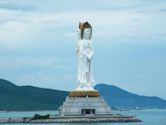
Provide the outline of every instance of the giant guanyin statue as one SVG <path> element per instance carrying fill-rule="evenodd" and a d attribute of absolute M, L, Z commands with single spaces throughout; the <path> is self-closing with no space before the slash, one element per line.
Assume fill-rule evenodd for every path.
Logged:
<path fill-rule="evenodd" d="M 92 26 L 87 22 L 81 22 L 80 24 L 79 22 L 78 36 L 79 40 L 76 53 L 77 53 L 78 64 L 78 68 L 77 79 L 78 86 L 75 90 L 70 93 L 70 96 L 75 97 L 83 97 L 87 96 L 94 97 L 99 96 L 99 95 L 98 91 L 94 89 L 94 80 L 92 70 L 92 60 L 94 52 L 94 50 L 92 44 L 92 39 L 91 41 L 92 35 Z"/>
<path fill-rule="evenodd" d="M 94 85 L 94 81 L 92 71 L 91 64 L 93 56 L 94 51 L 93 49 L 92 42 L 91 37 L 92 39 L 92 29 L 91 25 L 87 22 L 83 23 L 79 23 L 78 36 L 79 40 L 77 50 L 78 66 L 78 72 L 77 76 L 78 88 L 75 90 L 94 90 L 93 85 Z"/>

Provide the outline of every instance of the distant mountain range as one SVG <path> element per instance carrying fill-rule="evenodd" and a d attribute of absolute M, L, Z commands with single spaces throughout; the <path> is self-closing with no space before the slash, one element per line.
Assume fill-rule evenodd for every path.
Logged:
<path fill-rule="evenodd" d="M 62 104 L 69 92 L 65 91 L 56 90 L 40 88 L 39 87 L 27 86 L 18 86 L 6 80 L 2 79 L 0 79 L 0 111 L 16 111 L 43 110 L 57 110 L 60 105 Z M 124 90 L 112 85 L 103 84 L 99 84 L 94 87 L 97 89 L 107 102 L 107 103 L 113 107 L 120 108 L 133 108 L 137 107 L 144 108 L 166 108 L 166 101 L 158 97 L 153 97 L 141 96 L 134 94 L 128 92 Z"/>
<path fill-rule="evenodd" d="M 160 98 L 155 96 L 155 97 L 142 96 L 134 94 L 133 94 L 122 89 L 112 85 L 102 84 L 97 84 L 95 88 L 97 89 L 107 102 L 110 105 L 114 107 L 127 108 L 134 108 L 138 107 L 143 108 L 166 108 L 166 100 L 164 100 Z"/>
<path fill-rule="evenodd" d="M 20 111 L 27 110 L 46 110 L 59 109 L 57 108 L 61 105 L 68 94 L 68 92 L 64 91 L 55 90 L 49 89 L 45 89 L 36 87 L 28 86 L 17 86 L 10 82 L 2 79 L 0 79 L 0 110 L 5 110 L 9 111 L 14 110 Z"/>

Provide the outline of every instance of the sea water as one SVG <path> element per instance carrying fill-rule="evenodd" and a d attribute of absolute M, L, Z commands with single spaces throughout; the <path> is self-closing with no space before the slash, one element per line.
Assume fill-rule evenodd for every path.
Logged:
<path fill-rule="evenodd" d="M 73 125 L 71 124 L 78 125 L 166 125 L 166 109 L 145 109 L 143 110 L 137 110 L 119 111 L 113 111 L 114 114 L 118 114 L 131 115 L 136 115 L 137 117 L 138 118 L 142 120 L 144 122 L 132 123 L 51 123 L 47 124 L 43 123 L 41 125 L 52 125 L 50 124 L 59 125 L 69 125 L 67 124 Z M 34 115 L 35 114 L 44 114 L 42 115 L 49 114 L 54 115 L 58 113 L 57 111 L 30 111 L 26 112 L 0 112 L 0 118 L 7 118 L 12 117 L 10 118 L 23 117 L 30 117 Z M 41 124 L 36 123 L 34 124 L 26 123 L 26 125 L 39 125 Z M 13 124 L 15 125 L 19 125 L 24 123 L 20 123 L 18 124 Z M 10 124 L 4 124 L 7 125 L 12 125 Z"/>

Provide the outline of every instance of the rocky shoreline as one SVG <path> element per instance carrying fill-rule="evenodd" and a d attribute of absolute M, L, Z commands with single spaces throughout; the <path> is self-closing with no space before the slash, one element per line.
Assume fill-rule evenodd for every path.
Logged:
<path fill-rule="evenodd" d="M 75 123 L 96 122 L 141 122 L 141 120 L 136 118 L 135 116 L 125 116 L 119 115 L 121 116 L 117 115 L 108 115 L 106 116 L 50 116 L 50 118 L 44 119 L 33 119 L 32 117 L 16 118 L 6 118 L 0 119 L 0 124 L 5 123 Z"/>

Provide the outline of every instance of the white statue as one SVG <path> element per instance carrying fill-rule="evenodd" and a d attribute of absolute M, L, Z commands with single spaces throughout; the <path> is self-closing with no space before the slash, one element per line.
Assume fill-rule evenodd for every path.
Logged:
<path fill-rule="evenodd" d="M 91 25 L 87 22 L 85 23 L 80 23 L 79 28 L 78 34 L 79 40 L 77 49 L 78 65 L 78 72 L 77 76 L 78 88 L 76 90 L 82 91 L 86 90 L 94 90 L 93 85 L 94 87 L 94 81 L 92 71 L 91 64 L 93 56 L 94 51 L 92 45 L 91 36 L 92 38 L 92 29 Z"/>

